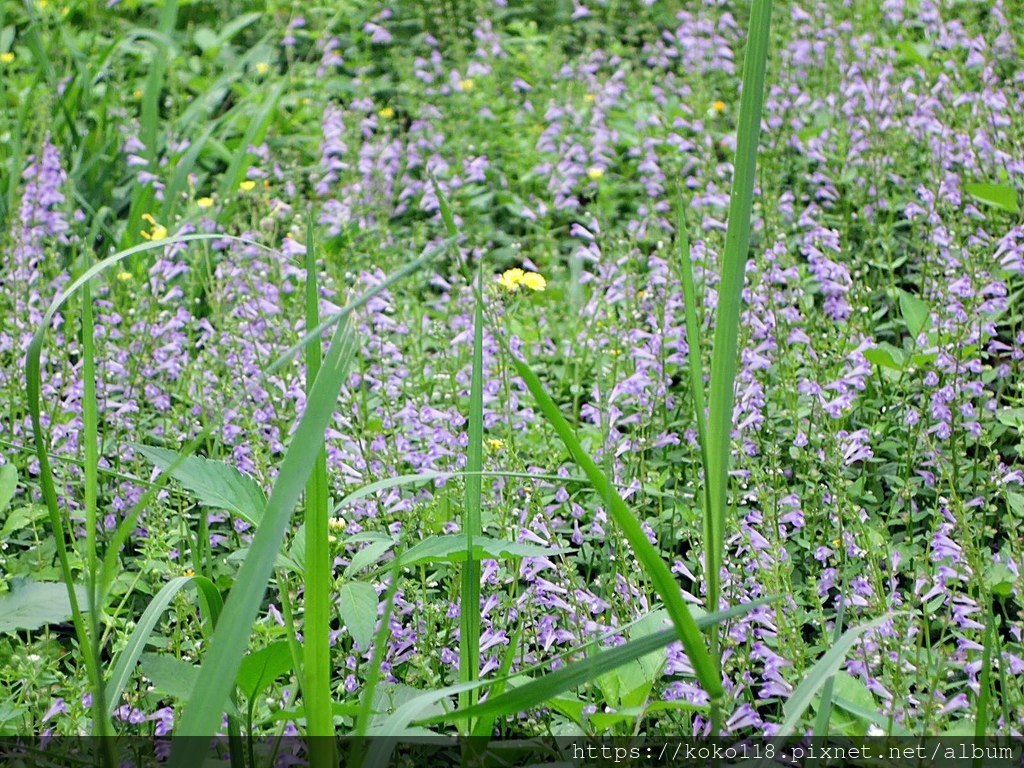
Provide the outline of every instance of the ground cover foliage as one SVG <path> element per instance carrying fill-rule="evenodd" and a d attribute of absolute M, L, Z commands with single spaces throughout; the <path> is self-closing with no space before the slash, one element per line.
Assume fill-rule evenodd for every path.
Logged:
<path fill-rule="evenodd" d="M 724 691 L 717 727 L 732 739 L 791 728 L 843 734 L 1017 734 L 1024 717 L 1021 580 L 1024 479 L 1021 468 L 1024 236 L 1019 201 L 1024 184 L 1024 46 L 1018 1 L 795 3 L 775 7 L 740 325 L 728 511 L 717 606 L 706 605 L 704 466 L 689 365 L 710 369 L 750 7 L 747 3 L 394 2 L 389 4 L 36 2 L 0 14 L 0 231 L 5 256 L 0 267 L 0 734 L 94 732 L 101 689 L 111 734 L 168 735 L 196 690 L 217 616 L 275 499 L 320 354 L 280 359 L 323 320 L 350 304 L 350 319 L 320 334 L 340 392 L 327 417 L 322 469 L 314 469 L 302 504 L 326 510 L 322 543 L 295 515 L 278 541 L 224 719 L 224 732 L 266 735 L 314 732 L 304 705 L 320 679 L 328 727 L 347 734 L 429 729 L 439 733 L 708 736 L 717 717 L 678 641 L 512 709 L 458 719 L 444 712 L 477 704 L 473 679 L 505 679 L 489 698 L 670 626 L 647 565 L 523 376 L 524 361 L 675 576 L 696 617 L 736 608 L 720 627 L 715 658 Z M 40 327 L 48 331 L 41 360 L 39 419 L 68 550 L 61 553 L 35 449 L 26 354 Z M 294 636 L 322 626 L 326 666 L 314 674 Z M 684 255 L 695 279 L 699 350 L 687 343 Z M 123 253 L 49 316 L 49 303 L 96 262 Z M 331 566 L 309 600 L 314 546 Z M 103 604 L 72 625 L 71 597 L 86 605 Z"/>

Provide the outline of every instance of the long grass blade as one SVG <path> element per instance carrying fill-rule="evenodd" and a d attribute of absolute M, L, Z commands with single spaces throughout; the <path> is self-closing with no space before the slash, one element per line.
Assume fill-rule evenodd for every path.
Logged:
<path fill-rule="evenodd" d="M 248 554 L 237 576 L 202 667 L 203 673 L 200 682 L 183 711 L 178 733 L 184 736 L 201 736 L 215 733 L 244 653 L 286 529 L 325 440 L 325 431 L 333 417 L 336 402 L 356 349 L 354 336 L 347 323 L 337 326 L 328 351 L 284 460 Z M 185 739 L 172 751 L 171 768 L 185 768 L 201 763 L 204 747 L 201 740 Z"/>
<path fill-rule="evenodd" d="M 421 721 L 425 724 L 476 717 L 498 717 L 520 713 L 543 704 L 555 696 L 588 683 L 601 676 L 650 653 L 660 650 L 680 638 L 675 627 L 631 640 L 624 644 L 598 653 L 532 680 L 501 695 L 492 697 L 470 709 L 462 710 Z M 693 619 L 695 626 L 701 631 L 747 613 L 757 607 L 779 599 L 775 597 L 763 598 L 712 614 L 706 614 Z"/>
<path fill-rule="evenodd" d="M 572 429 L 529 366 L 513 355 L 502 340 L 507 356 L 533 396 L 545 417 L 559 436 L 574 460 L 588 478 L 598 494 L 607 504 L 609 513 L 623 533 L 668 611 L 701 684 L 713 699 L 720 698 L 724 693 L 719 672 L 710 655 L 699 630 L 685 603 L 680 586 L 657 550 L 648 540 L 640 524 L 606 476 L 582 447 Z"/>
<path fill-rule="evenodd" d="M 728 514 L 727 491 L 728 487 L 735 377 L 737 369 L 739 323 L 745 267 L 750 238 L 751 218 L 771 16 L 771 0 L 753 0 L 745 56 L 733 183 L 722 266 L 711 369 L 708 422 L 706 430 L 705 469 L 708 505 L 705 511 L 705 574 L 709 609 L 717 609 L 720 598 L 720 571 L 724 555 L 725 530 Z M 712 730 L 716 735 L 720 732 L 721 722 L 718 697 L 712 696 Z M 719 636 L 717 631 L 711 630 L 711 655 L 717 668 L 719 664 Z"/>
<path fill-rule="evenodd" d="M 322 443 L 306 486 L 305 505 L 306 553 L 304 575 L 304 681 L 306 688 L 302 691 L 309 735 L 310 763 L 313 768 L 337 768 L 331 693 L 330 637 L 332 566 L 329 539 L 329 493 L 326 449 Z M 320 322 L 314 222 L 311 215 L 307 221 L 305 308 L 306 328 L 317 327 Z M 321 343 L 318 339 L 306 346 L 306 374 L 307 390 L 311 389 L 319 373 L 322 361 Z"/>
<path fill-rule="evenodd" d="M 901 612 L 887 614 L 877 619 L 847 630 L 825 655 L 812 667 L 784 705 L 785 718 L 775 735 L 781 739 L 794 734 L 802 716 L 813 700 L 815 695 L 836 673 L 855 642 L 864 632 L 883 625 Z"/>

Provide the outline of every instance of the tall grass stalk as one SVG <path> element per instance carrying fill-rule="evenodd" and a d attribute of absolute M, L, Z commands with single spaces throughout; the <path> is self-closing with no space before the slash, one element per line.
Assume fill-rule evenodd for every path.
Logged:
<path fill-rule="evenodd" d="M 311 768 L 337 768 L 331 690 L 330 637 L 332 568 L 329 538 L 329 492 L 326 447 L 321 445 L 306 485 L 305 500 L 305 526 L 306 548 L 304 575 L 304 666 L 302 679 L 306 687 L 302 690 L 309 742 Z M 311 215 L 307 223 L 305 307 L 306 328 L 316 328 L 320 323 L 315 232 Z M 321 341 L 318 337 L 306 346 L 306 380 L 308 397 L 312 395 L 313 382 L 317 379 L 322 363 Z"/>
<path fill-rule="evenodd" d="M 466 490 L 462 526 L 466 541 L 466 558 L 462 568 L 460 607 L 460 650 L 459 683 L 471 683 L 479 680 L 480 606 L 480 563 L 475 553 L 474 539 L 482 534 L 481 510 L 483 454 L 483 264 L 481 260 L 474 284 L 474 330 L 472 354 L 468 431 Z M 450 238 L 457 239 L 459 232 L 449 203 L 436 181 L 432 180 L 444 224 Z M 466 708 L 476 703 L 478 695 L 477 688 L 469 688 L 459 693 L 459 708 Z M 461 264 L 467 279 L 472 279 L 468 263 Z"/>
<path fill-rule="evenodd" d="M 718 610 L 721 594 L 721 573 L 728 508 L 728 491 L 735 380 L 737 368 L 739 324 L 745 268 L 748 254 L 757 157 L 764 92 L 766 63 L 771 21 L 771 0 L 753 0 L 745 55 L 729 216 L 722 262 L 711 369 L 708 418 L 702 450 L 708 504 L 704 511 L 705 549 L 705 572 L 708 610 Z M 712 694 L 712 729 L 716 738 L 721 729 L 721 697 Z M 720 670 L 720 628 L 716 625 L 710 629 L 711 655 Z M 700 352 L 691 348 L 690 355 Z"/>

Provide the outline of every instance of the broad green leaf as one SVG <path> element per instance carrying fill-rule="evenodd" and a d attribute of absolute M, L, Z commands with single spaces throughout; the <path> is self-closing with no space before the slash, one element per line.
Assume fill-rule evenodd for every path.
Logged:
<path fill-rule="evenodd" d="M 1006 499 L 1009 509 L 1015 514 L 1020 517 L 1024 517 L 1024 494 L 1019 493 L 1007 490 L 1004 488 L 1003 493 Z"/>
<path fill-rule="evenodd" d="M 0 466 L 0 514 L 4 511 L 13 497 L 16 490 L 18 477 L 16 468 L 12 464 L 8 463 Z"/>
<path fill-rule="evenodd" d="M 1008 185 L 989 183 L 968 183 L 963 186 L 964 191 L 973 198 L 983 203 L 1001 210 L 1016 214 L 1020 212 L 1017 191 L 1012 187 Z"/>
<path fill-rule="evenodd" d="M 916 339 L 919 334 L 931 327 L 931 321 L 930 312 L 927 304 L 916 296 L 900 289 L 899 296 L 899 304 L 902 317 L 912 337 Z"/>
<path fill-rule="evenodd" d="M 376 625 L 379 604 L 376 591 L 373 586 L 364 582 L 347 582 L 342 586 L 340 594 L 340 608 L 341 618 L 359 649 L 363 651 L 368 649 L 373 636 L 373 632 Z"/>
<path fill-rule="evenodd" d="M 282 640 L 270 644 L 244 657 L 240 666 L 236 681 L 246 699 L 252 700 L 279 677 L 292 671 L 294 667 L 291 650 L 287 641 Z"/>
<path fill-rule="evenodd" d="M 354 554 L 349 564 L 344 571 L 344 577 L 348 578 L 365 568 L 379 561 L 382 556 L 394 546 L 394 541 L 390 538 L 372 542 Z"/>
<path fill-rule="evenodd" d="M 466 536 L 462 534 L 454 534 L 428 537 L 415 545 L 401 555 L 400 564 L 405 567 L 434 562 L 464 562 L 466 558 Z M 474 538 L 473 550 L 475 559 L 501 559 L 519 557 L 541 557 L 564 552 L 564 549 L 498 540 L 481 535 Z"/>
<path fill-rule="evenodd" d="M 167 654 L 144 653 L 139 660 L 139 665 L 142 672 L 160 692 L 168 694 L 183 702 L 188 700 L 199 674 L 199 667 Z"/>
<path fill-rule="evenodd" d="M 171 476 L 185 487 L 199 504 L 232 512 L 254 526 L 258 525 L 266 503 L 266 497 L 257 481 L 229 464 L 196 456 L 189 456 L 179 463 L 177 467 L 171 470 Z M 142 454 L 164 472 L 180 457 L 176 452 L 161 448 L 136 444 L 132 444 L 133 448 Z"/>
<path fill-rule="evenodd" d="M 863 355 L 868 361 L 881 367 L 899 371 L 905 370 L 906 364 L 906 356 L 903 351 L 883 341 L 876 347 L 864 350 Z"/>
<path fill-rule="evenodd" d="M 996 417 L 1000 422 L 1017 430 L 1024 430 L 1024 408 L 1003 408 L 996 412 Z"/>
<path fill-rule="evenodd" d="M 10 591 L 0 597 L 0 633 L 11 633 L 21 630 L 35 631 L 45 625 L 63 622 L 71 617 L 72 611 L 67 587 L 62 583 L 38 582 L 29 580 L 24 577 L 14 577 L 10 583 Z M 80 605 L 85 606 L 86 590 L 82 587 L 75 587 Z"/>
<path fill-rule="evenodd" d="M 833 704 L 829 721 L 831 732 L 836 732 L 846 736 L 865 736 L 870 720 L 862 717 L 845 705 L 852 703 L 856 709 L 874 711 L 876 704 L 874 697 L 862 682 L 843 671 L 838 671 L 834 677 L 831 703 Z M 817 710 L 819 702 L 815 702 L 815 707 Z"/>
<path fill-rule="evenodd" d="M 1001 597 L 1007 597 L 1012 594 L 1017 578 L 1004 562 L 993 562 L 986 568 L 983 580 L 985 586 L 995 595 Z"/>
<path fill-rule="evenodd" d="M 13 509 L 6 517 L 2 530 L 0 530 L 0 539 L 6 539 L 9 535 L 30 525 L 37 520 L 46 517 L 48 512 L 45 506 L 31 504 Z"/>

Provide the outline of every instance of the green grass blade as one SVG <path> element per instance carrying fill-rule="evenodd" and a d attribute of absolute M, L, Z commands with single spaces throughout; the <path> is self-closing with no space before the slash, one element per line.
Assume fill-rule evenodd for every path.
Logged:
<path fill-rule="evenodd" d="M 157 593 L 138 621 L 126 645 L 118 655 L 106 686 L 107 717 L 111 717 L 119 704 L 121 696 L 160 618 L 180 591 L 189 586 L 195 587 L 200 594 L 205 621 L 204 626 L 211 633 L 218 620 L 222 607 L 222 600 L 219 592 L 211 580 L 201 576 L 181 576 L 171 580 Z"/>
<path fill-rule="evenodd" d="M 709 610 L 717 609 L 720 598 L 720 571 L 724 554 L 725 527 L 728 516 L 727 491 L 728 487 L 735 378 L 739 353 L 738 338 L 742 292 L 750 235 L 750 226 L 764 90 L 766 61 L 771 19 L 771 0 L 753 0 L 745 56 L 733 183 L 722 266 L 711 369 L 708 423 L 706 429 L 707 442 L 704 455 L 708 505 L 704 512 L 706 584 Z M 717 735 L 721 725 L 717 697 L 712 698 L 712 730 Z M 711 654 L 717 666 L 719 656 L 718 631 L 711 632 Z"/>
<path fill-rule="evenodd" d="M 229 166 L 223 174 L 219 193 L 221 201 L 227 201 L 235 194 L 248 166 L 249 147 L 260 144 L 265 136 L 279 101 L 288 83 L 285 79 L 263 99 L 257 112 L 249 119 L 245 133 L 240 139 Z"/>
<path fill-rule="evenodd" d="M 464 683 L 476 681 L 479 677 L 480 610 L 480 563 L 475 557 L 474 538 L 482 534 L 481 510 L 483 451 L 483 263 L 481 259 L 474 289 L 475 303 L 468 432 L 466 489 L 463 522 L 463 528 L 466 538 L 466 558 L 462 569 L 460 611 L 460 653 L 459 682 Z M 449 238 L 458 238 L 458 230 L 449 204 L 436 181 L 432 181 Z M 477 689 L 469 689 L 460 693 L 460 707 L 471 707 L 476 701 Z"/>
<path fill-rule="evenodd" d="M 166 62 L 170 60 L 170 38 L 176 27 L 178 5 L 177 0 L 165 0 L 163 4 L 158 22 L 158 29 L 165 42 L 154 49 L 142 100 L 140 118 L 140 139 L 145 146 L 146 156 L 152 161 L 156 160 L 158 148 L 157 138 L 161 121 L 160 104 L 164 83 L 164 74 L 166 70 Z"/>
<path fill-rule="evenodd" d="M 667 646 L 681 638 L 674 627 L 631 640 L 624 644 L 598 653 L 532 680 L 501 695 L 492 697 L 470 709 L 462 710 L 421 721 L 425 724 L 476 717 L 498 717 L 517 714 L 542 705 L 552 697 L 581 686 L 624 665 Z M 757 607 L 780 598 L 770 597 L 756 600 L 713 614 L 707 614 L 691 619 L 700 631 L 747 613 Z"/>
<path fill-rule="evenodd" d="M 506 354 L 532 394 L 544 416 L 555 430 L 577 464 L 588 478 L 598 494 L 607 504 L 608 512 L 622 531 L 666 608 L 677 630 L 698 678 L 712 699 L 720 698 L 724 693 L 719 671 L 712 659 L 702 636 L 684 601 L 680 586 L 657 550 L 648 540 L 640 524 L 605 475 L 581 446 L 572 429 L 529 366 L 514 356 L 503 342 Z"/>
<path fill-rule="evenodd" d="M 826 654 L 810 670 L 784 705 L 785 718 L 776 734 L 779 739 L 794 734 L 802 716 L 812 702 L 815 695 L 835 675 L 850 649 L 862 633 L 880 626 L 902 612 L 888 614 L 877 619 L 847 630 Z"/>
<path fill-rule="evenodd" d="M 96 387 L 94 323 L 90 283 L 85 283 L 81 306 L 83 369 L 84 497 L 86 524 L 86 568 L 88 609 L 86 617 L 82 617 L 81 624 L 88 633 L 88 642 L 82 643 L 83 637 L 79 637 L 93 693 L 94 734 L 102 740 L 105 760 L 110 767 L 115 764 L 115 756 L 109 742 L 113 733 L 107 709 L 103 681 L 103 665 L 100 655 L 101 634 L 99 614 L 103 606 L 97 590 L 98 569 L 97 552 L 97 511 L 99 454 L 98 415 Z"/>
<path fill-rule="evenodd" d="M 329 538 L 329 492 L 326 449 L 322 442 L 306 487 L 305 506 L 306 555 L 304 573 L 304 680 L 306 687 L 302 692 L 309 736 L 310 764 L 315 768 L 336 768 L 336 761 L 331 690 L 330 637 L 332 568 Z M 311 215 L 307 222 L 305 308 L 306 328 L 319 326 L 319 297 L 313 220 Z M 317 339 L 306 347 L 306 378 L 308 395 L 317 378 L 322 362 L 321 340 Z"/>
<path fill-rule="evenodd" d="M 203 664 L 201 681 L 183 712 L 178 733 L 185 736 L 201 736 L 215 733 L 244 653 L 288 524 L 323 445 L 325 430 L 332 420 L 338 396 L 356 352 L 355 339 L 347 324 L 339 324 L 296 431 L 286 453 L 260 525 L 228 599 Z M 172 752 L 171 768 L 183 768 L 201 763 L 204 747 L 202 740 L 185 740 Z"/>

